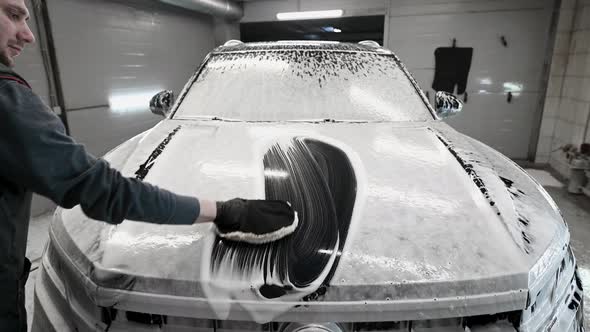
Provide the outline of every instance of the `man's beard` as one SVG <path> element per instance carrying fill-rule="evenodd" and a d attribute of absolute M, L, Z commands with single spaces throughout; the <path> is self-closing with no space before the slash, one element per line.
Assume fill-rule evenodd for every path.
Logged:
<path fill-rule="evenodd" d="M 0 63 L 4 64 L 5 66 L 12 67 L 14 66 L 14 60 L 4 52 L 0 52 Z"/>

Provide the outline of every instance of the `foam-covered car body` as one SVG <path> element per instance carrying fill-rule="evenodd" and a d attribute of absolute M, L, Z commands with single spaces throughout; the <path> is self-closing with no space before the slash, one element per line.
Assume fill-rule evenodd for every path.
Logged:
<path fill-rule="evenodd" d="M 457 132 L 440 120 L 411 76 L 392 52 L 376 46 L 318 42 L 282 42 L 251 44 L 236 43 L 215 49 L 185 86 L 167 119 L 111 151 L 105 158 L 122 173 L 185 195 L 221 200 L 237 197 L 289 200 L 298 212 L 301 224 L 293 235 L 270 245 L 250 246 L 218 239 L 211 225 L 171 226 L 129 221 L 114 226 L 87 218 L 79 208 L 56 210 L 36 286 L 33 329 L 120 331 L 132 330 L 193 331 L 247 330 L 292 331 L 582 331 L 582 294 L 567 227 L 555 204 L 542 187 L 514 163 L 490 147 Z"/>

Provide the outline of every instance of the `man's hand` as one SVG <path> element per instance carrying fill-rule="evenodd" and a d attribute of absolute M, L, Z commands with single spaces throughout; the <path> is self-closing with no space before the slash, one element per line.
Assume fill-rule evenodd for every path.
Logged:
<path fill-rule="evenodd" d="M 278 240 L 294 232 L 298 224 L 298 219 L 297 212 L 293 210 L 290 204 L 284 201 L 272 200 L 247 200 L 237 198 L 223 202 L 217 202 L 217 210 L 216 216 L 213 222 L 216 224 L 219 236 L 230 240 L 247 242 L 254 244 L 262 244 Z"/>

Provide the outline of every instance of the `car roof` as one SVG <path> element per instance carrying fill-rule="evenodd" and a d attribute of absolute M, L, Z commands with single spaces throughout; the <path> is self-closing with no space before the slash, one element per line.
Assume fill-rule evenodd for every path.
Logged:
<path fill-rule="evenodd" d="M 240 41 L 232 40 L 214 50 L 213 53 L 231 53 L 238 52 L 261 51 L 287 51 L 306 50 L 352 52 L 357 52 L 381 54 L 393 54 L 392 52 L 380 46 L 376 43 L 371 41 L 367 41 L 359 43 L 347 43 L 328 41 L 288 41 L 264 42 L 244 43 Z"/>

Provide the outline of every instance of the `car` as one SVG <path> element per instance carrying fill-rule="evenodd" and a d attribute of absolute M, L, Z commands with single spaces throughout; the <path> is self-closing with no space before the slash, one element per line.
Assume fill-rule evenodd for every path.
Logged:
<path fill-rule="evenodd" d="M 546 191 L 517 164 L 488 146 L 451 128 L 442 119 L 458 114 L 463 104 L 452 94 L 438 91 L 432 106 L 397 55 L 374 42 L 348 43 L 311 41 L 286 41 L 267 43 L 229 42 L 211 51 L 176 99 L 171 91 L 160 91 L 150 102 L 151 110 L 166 117 L 156 126 L 118 146 L 103 158 L 124 174 L 185 195 L 221 200 L 237 197 L 288 200 L 299 215 L 299 225 L 296 232 L 279 241 L 259 246 L 220 239 L 211 224 L 176 226 L 127 221 L 114 226 L 88 218 L 80 208 L 56 209 L 35 286 L 33 331 L 382 331 L 583 331 L 582 287 L 570 243 L 569 230 L 558 208 Z"/>

